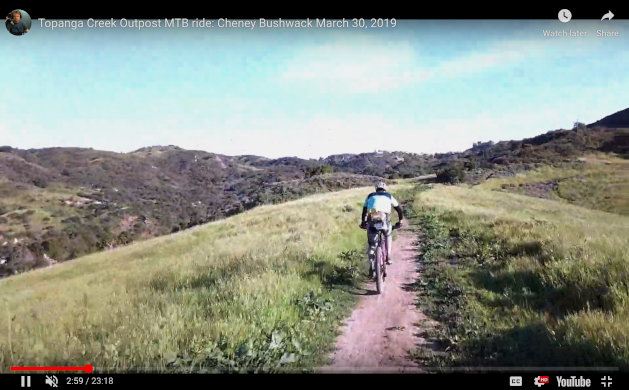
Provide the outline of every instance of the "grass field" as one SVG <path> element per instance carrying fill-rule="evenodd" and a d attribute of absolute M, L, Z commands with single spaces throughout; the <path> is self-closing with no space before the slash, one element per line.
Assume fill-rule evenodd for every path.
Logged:
<path fill-rule="evenodd" d="M 10 365 L 91 365 L 107 371 L 195 372 L 256 369 L 264 371 L 309 370 L 324 363 L 341 321 L 353 309 L 357 284 L 365 280 L 364 231 L 357 228 L 363 199 L 371 187 L 312 196 L 284 204 L 260 207 L 218 222 L 0 280 L 0 371 L 7 372 Z M 629 217 L 626 213 L 626 162 L 609 157 L 589 156 L 582 166 L 544 169 L 511 178 L 493 179 L 476 186 L 417 186 L 404 184 L 391 189 L 398 199 L 414 199 L 407 214 L 422 226 L 422 281 L 417 283 L 421 303 L 427 314 L 441 324 L 428 335 L 439 340 L 446 355 L 432 355 L 417 350 L 416 357 L 429 365 L 445 366 L 617 366 L 629 371 Z M 530 187 L 520 185 L 551 181 L 559 183 L 547 200 L 525 195 Z"/>
<path fill-rule="evenodd" d="M 547 194 L 549 198 L 599 210 L 629 215 L 629 160 L 607 155 L 600 154 L 584 156 L 579 164 L 571 164 L 565 167 L 545 167 L 532 172 L 523 173 L 511 178 L 493 179 L 480 184 L 480 188 L 499 190 L 506 186 L 510 186 L 509 191 L 525 194 L 532 191 L 529 186 L 541 183 L 552 183 L 556 184 L 555 190 Z"/>
<path fill-rule="evenodd" d="M 365 233 L 357 227 L 364 198 L 372 189 L 364 188 L 313 196 L 281 205 L 260 207 L 243 214 L 171 235 L 88 256 L 47 268 L 0 280 L 0 370 L 6 373 L 11 365 L 93 365 L 98 369 L 112 371 L 187 371 L 257 369 L 269 371 L 319 365 L 332 344 L 340 320 L 350 312 L 356 298 L 352 293 L 353 286 L 364 279 L 366 264 L 364 259 Z"/>
<path fill-rule="evenodd" d="M 613 207 L 618 213 L 606 212 L 576 205 L 596 204 L 601 192 L 596 189 L 596 183 L 609 187 L 609 182 L 618 184 L 609 205 L 626 194 L 627 176 L 620 176 L 616 166 L 605 164 L 606 169 L 592 165 L 576 172 L 547 169 L 510 179 L 491 180 L 482 185 L 473 187 L 436 186 L 416 194 L 413 210 L 423 229 L 422 244 L 423 282 L 417 285 L 427 313 L 442 324 L 429 335 L 439 340 L 445 355 L 417 351 L 417 356 L 429 364 L 444 366 L 614 366 L 629 371 L 629 216 L 619 214 L 624 210 Z M 578 187 L 579 199 L 570 203 L 563 200 L 543 199 L 496 190 L 506 182 L 537 182 L 554 178 L 593 174 L 597 170 L 605 172 L 605 180 L 585 180 Z"/>

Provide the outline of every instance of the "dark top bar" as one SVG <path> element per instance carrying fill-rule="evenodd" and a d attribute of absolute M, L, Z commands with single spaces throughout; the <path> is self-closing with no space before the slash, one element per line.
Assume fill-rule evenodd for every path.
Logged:
<path fill-rule="evenodd" d="M 351 5 L 338 2 L 332 5 L 317 2 L 307 3 L 292 3 L 295 5 L 284 5 L 265 2 L 251 5 L 234 2 L 221 3 L 207 2 L 180 6 L 175 3 L 152 3 L 148 6 L 143 6 L 138 3 L 118 6 L 105 2 L 99 2 L 97 7 L 84 5 L 80 6 L 59 6 L 53 3 L 37 6 L 23 5 L 32 18 L 61 19 L 82 19 L 93 18 L 97 19 L 122 18 L 154 19 L 169 18 L 240 18 L 245 19 L 268 18 L 302 19 L 307 18 L 366 18 L 433 19 L 556 19 L 561 8 L 566 8 L 571 11 L 573 19 L 599 19 L 611 9 L 617 19 L 627 19 L 629 15 L 629 6 L 602 3 L 585 6 L 576 2 L 559 7 L 552 5 L 529 5 L 525 3 L 509 2 L 502 5 L 494 5 L 475 3 L 458 4 L 442 2 L 434 2 L 430 5 L 420 2 L 415 3 L 411 6 L 398 4 L 390 4 L 379 2 L 375 5 Z"/>

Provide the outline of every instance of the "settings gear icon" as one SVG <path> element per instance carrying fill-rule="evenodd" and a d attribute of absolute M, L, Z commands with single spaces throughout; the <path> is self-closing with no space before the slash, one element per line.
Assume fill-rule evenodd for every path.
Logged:
<path fill-rule="evenodd" d="M 547 376 L 538 376 L 534 378 L 534 384 L 539 387 L 543 386 L 544 384 L 549 383 L 549 377 Z"/>

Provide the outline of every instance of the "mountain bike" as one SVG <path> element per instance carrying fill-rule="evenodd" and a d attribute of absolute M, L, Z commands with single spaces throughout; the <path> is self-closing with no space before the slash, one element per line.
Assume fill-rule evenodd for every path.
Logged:
<path fill-rule="evenodd" d="M 374 264 L 376 277 L 376 285 L 378 294 L 381 294 L 384 290 L 384 280 L 386 276 L 386 256 L 388 252 L 386 236 L 387 226 L 385 222 L 379 221 L 368 223 L 367 228 L 360 226 L 363 230 L 371 229 L 377 231 L 377 235 L 375 237 L 375 260 Z M 400 226 L 399 222 L 392 226 L 392 230 L 398 229 Z M 371 257 L 370 259 L 369 258 L 371 264 Z"/>

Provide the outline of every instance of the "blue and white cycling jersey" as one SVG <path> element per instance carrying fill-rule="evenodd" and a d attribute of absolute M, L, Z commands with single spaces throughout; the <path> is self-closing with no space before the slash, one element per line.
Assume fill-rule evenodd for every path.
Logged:
<path fill-rule="evenodd" d="M 369 213 L 378 212 L 383 212 L 389 214 L 391 213 L 393 207 L 398 207 L 399 205 L 398 201 L 390 194 L 386 192 L 376 192 L 369 194 L 364 203 L 364 207 L 366 207 Z"/>

